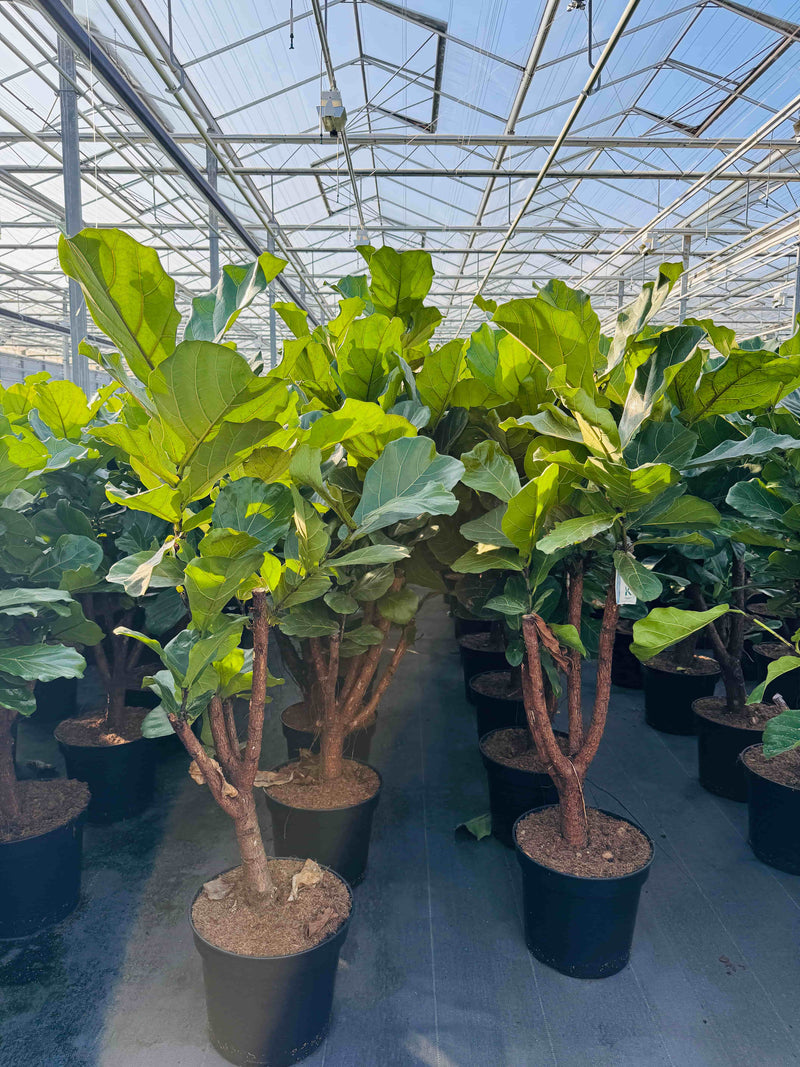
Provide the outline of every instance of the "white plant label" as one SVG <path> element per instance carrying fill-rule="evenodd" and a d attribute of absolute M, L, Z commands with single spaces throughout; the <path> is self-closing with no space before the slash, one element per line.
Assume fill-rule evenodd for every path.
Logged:
<path fill-rule="evenodd" d="M 617 605 L 636 605 L 637 599 L 635 595 L 628 585 L 624 581 L 618 573 L 616 576 L 616 585 L 615 590 Z"/>

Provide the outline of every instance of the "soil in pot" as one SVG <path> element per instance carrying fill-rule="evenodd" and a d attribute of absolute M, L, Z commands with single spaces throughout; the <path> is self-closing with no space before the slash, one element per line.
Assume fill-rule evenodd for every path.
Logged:
<path fill-rule="evenodd" d="M 318 882 L 299 886 L 296 900 L 291 901 L 292 877 L 301 871 L 305 861 L 289 858 L 268 861 L 276 891 L 274 902 L 252 905 L 239 890 L 240 867 L 216 878 L 197 894 L 190 915 L 196 946 L 202 958 L 210 1035 L 215 1048 L 231 1063 L 285 1067 L 309 1055 L 321 1044 L 328 1030 L 339 952 L 346 936 L 353 905 L 349 886 L 328 868 L 317 869 Z"/>
<path fill-rule="evenodd" d="M 508 663 L 505 656 L 505 650 L 501 640 L 494 633 L 484 632 L 465 635 L 458 640 L 464 678 L 465 694 L 467 700 L 472 702 L 473 697 L 469 684 L 472 677 L 479 673 L 508 669 Z"/>
<path fill-rule="evenodd" d="M 12 830 L 0 830 L 0 940 L 30 936 L 66 917 L 77 905 L 80 889 L 83 821 L 89 798 L 85 783 L 72 780 L 38 781 L 32 780 L 16 784 L 23 817 Z"/>
<path fill-rule="evenodd" d="M 744 749 L 760 742 L 764 726 L 768 720 L 780 711 L 772 704 L 748 704 L 742 713 L 733 715 L 728 712 L 725 700 L 711 697 L 695 701 L 693 707 L 698 744 L 698 761 L 699 779 L 704 788 L 716 795 L 742 802 L 747 801 L 747 787 L 744 769 L 739 758 Z"/>
<path fill-rule="evenodd" d="M 560 837 L 558 808 L 552 805 L 521 816 L 514 829 L 518 860 L 522 868 L 526 940 L 529 950 L 538 959 L 562 973 L 579 978 L 603 978 L 619 972 L 629 959 L 641 888 L 648 876 L 654 848 L 646 834 L 631 822 L 608 812 L 588 808 L 589 846 L 578 853 Z"/>
<path fill-rule="evenodd" d="M 765 758 L 760 743 L 745 749 L 741 756 L 747 782 L 749 829 L 749 842 L 756 857 L 768 865 L 792 874 L 800 874 L 800 752 L 793 750 L 769 759 Z"/>
<path fill-rule="evenodd" d="M 776 693 L 780 693 L 789 707 L 793 709 L 800 708 L 800 667 L 776 679 L 767 686 L 763 698 L 766 702 L 770 702 Z M 758 681 L 763 681 L 766 677 L 769 664 L 775 660 L 791 653 L 787 646 L 780 642 L 763 642 L 753 647 L 754 656 L 756 664 L 756 674 Z"/>
<path fill-rule="evenodd" d="M 641 662 L 630 652 L 630 647 L 633 642 L 633 620 L 623 619 L 618 622 L 615 637 L 612 660 L 611 675 L 612 684 L 624 688 L 641 689 L 643 684 Z"/>
<path fill-rule="evenodd" d="M 491 631 L 491 622 L 486 620 L 462 618 L 454 614 L 454 635 L 456 639 L 469 634 L 483 633 Z"/>
<path fill-rule="evenodd" d="M 274 848 L 277 856 L 303 856 L 329 867 L 354 886 L 363 879 L 366 870 L 373 815 L 379 799 L 381 783 L 380 775 L 371 767 L 353 760 L 345 760 L 342 776 L 330 782 L 321 781 L 318 776 L 316 758 L 312 756 L 277 767 L 274 772 L 289 779 L 281 784 L 271 784 L 264 787 L 266 802 L 272 816 Z"/>
<path fill-rule="evenodd" d="M 668 653 L 661 653 L 643 665 L 646 722 L 653 728 L 666 733 L 681 735 L 690 735 L 694 733 L 694 720 L 692 705 L 695 700 L 712 696 L 720 673 L 719 665 L 712 657 L 696 655 L 689 666 L 678 666 Z"/>
<path fill-rule="evenodd" d="M 513 848 L 513 826 L 520 815 L 536 807 L 557 802 L 557 792 L 541 758 L 532 742 L 528 728 L 500 728 L 481 738 L 480 750 L 488 782 L 493 835 L 504 844 Z M 559 731 L 555 737 L 564 752 L 569 738 Z"/>
<path fill-rule="evenodd" d="M 140 708 L 127 708 L 123 728 L 117 733 L 107 733 L 104 713 L 96 712 L 82 718 L 66 720 L 56 728 L 55 735 L 65 759 L 69 776 L 87 783 L 91 794 L 87 817 L 91 823 L 108 823 L 137 815 L 148 807 L 153 798 L 157 747 L 152 742 L 142 737 L 140 726 L 148 710 Z"/>
<path fill-rule="evenodd" d="M 511 670 L 485 672 L 474 676 L 468 681 L 472 695 L 471 699 L 476 709 L 478 740 L 493 730 L 505 728 L 525 728 L 526 718 L 521 688 L 514 682 Z"/>
<path fill-rule="evenodd" d="M 316 754 L 319 752 L 319 734 L 312 717 L 303 703 L 296 703 L 286 708 L 281 715 L 282 732 L 286 740 L 288 760 L 299 759 L 301 749 L 306 749 Z M 369 725 L 348 735 L 344 745 L 344 758 L 368 762 L 377 720 L 373 719 Z"/>

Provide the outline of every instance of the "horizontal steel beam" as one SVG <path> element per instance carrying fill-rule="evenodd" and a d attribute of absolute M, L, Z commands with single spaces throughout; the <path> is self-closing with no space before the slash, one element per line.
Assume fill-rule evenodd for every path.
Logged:
<path fill-rule="evenodd" d="M 385 233 L 444 234 L 505 233 L 507 226 L 476 225 L 382 224 L 368 222 L 368 234 Z M 639 232 L 637 227 L 590 226 L 579 222 L 573 225 L 533 226 L 518 227 L 515 234 L 562 235 L 588 234 L 624 236 Z M 724 226 L 711 227 L 699 226 L 695 228 L 659 226 L 655 236 L 692 234 L 697 237 L 745 236 L 751 228 Z M 333 233 L 342 235 L 354 233 L 351 223 L 344 222 L 339 224 L 284 225 L 280 227 L 281 233 Z M 4 230 L 19 229 L 58 230 L 58 226 L 44 221 L 16 220 L 1 220 L 0 227 Z M 98 228 L 114 227 L 119 229 L 136 231 L 148 229 L 144 224 L 99 221 L 94 224 Z M 204 224 L 169 222 L 168 231 L 195 231 L 206 233 Z M 29 245 L 32 251 L 42 246 L 38 244 Z M 260 229 L 256 223 L 252 225 L 254 231 Z M 220 232 L 226 232 L 226 227 L 220 226 Z"/>
<path fill-rule="evenodd" d="M 444 146 L 470 148 L 485 146 L 499 146 L 529 148 L 551 148 L 555 138 L 547 135 L 509 134 L 391 133 L 377 132 L 373 134 L 349 134 L 348 139 L 351 147 L 409 146 Z M 727 152 L 741 145 L 741 138 L 692 137 L 660 136 L 651 134 L 639 137 L 623 136 L 591 136 L 571 135 L 564 143 L 563 148 L 586 148 L 590 150 L 641 149 L 660 148 Z M 229 133 L 220 134 L 209 131 L 208 137 L 213 143 L 233 145 L 254 145 L 320 146 L 330 149 L 336 141 L 328 135 L 310 134 Z M 154 141 L 149 134 L 132 131 L 123 135 L 105 132 L 103 137 L 113 143 L 146 143 Z M 759 149 L 782 150 L 800 147 L 795 139 L 776 139 L 770 141 L 766 139 L 752 147 Z M 197 133 L 173 133 L 172 140 L 178 144 L 203 146 L 207 142 Z M 0 132 L 0 143 L 25 143 L 29 138 L 15 130 Z M 39 140 L 58 142 L 60 138 L 50 130 L 33 131 Z M 84 130 L 80 135 L 81 142 L 92 143 L 97 139 L 92 132 Z"/>
<path fill-rule="evenodd" d="M 26 325 L 59 333 L 69 336 L 70 332 L 69 327 L 8 309 L 0 307 L 0 317 Z M 112 342 L 104 337 L 87 334 L 86 339 L 102 347 L 114 347 Z"/>

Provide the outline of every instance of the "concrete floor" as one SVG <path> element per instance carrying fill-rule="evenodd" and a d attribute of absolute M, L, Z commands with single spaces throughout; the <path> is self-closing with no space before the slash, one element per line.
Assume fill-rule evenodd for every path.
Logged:
<path fill-rule="evenodd" d="M 591 773 L 590 803 L 633 815 L 657 841 L 657 856 L 642 898 L 632 963 L 623 973 L 602 981 L 577 982 L 557 974 L 529 957 L 521 932 L 520 888 L 516 857 L 493 840 L 476 841 L 454 834 L 456 824 L 487 809 L 485 782 L 475 743 L 474 717 L 465 704 L 451 622 L 433 611 L 422 622 L 416 651 L 407 658 L 384 706 L 372 758 L 384 777 L 366 881 L 356 890 L 356 913 L 342 953 L 331 1032 L 325 1045 L 305 1062 L 311 1067 L 612 1067 L 783 1067 L 800 1062 L 797 998 L 800 987 L 800 878 L 779 874 L 755 860 L 747 847 L 745 807 L 709 796 L 696 784 L 694 740 L 658 734 L 644 725 L 640 694 L 615 690 L 607 735 Z M 83 899 L 76 913 L 55 929 L 26 943 L 0 949 L 0 1066 L 5 1067 L 216 1067 L 224 1062 L 207 1043 L 199 958 L 193 948 L 186 917 L 188 904 L 200 882 L 236 861 L 227 819 L 185 774 L 186 759 L 179 753 L 161 764 L 158 803 L 146 816 L 107 828 L 86 829 Z M 20 758 L 55 758 L 47 728 L 31 719 L 21 730 Z M 264 767 L 284 757 L 277 712 L 293 698 L 289 689 L 278 691 L 265 740 Z"/>

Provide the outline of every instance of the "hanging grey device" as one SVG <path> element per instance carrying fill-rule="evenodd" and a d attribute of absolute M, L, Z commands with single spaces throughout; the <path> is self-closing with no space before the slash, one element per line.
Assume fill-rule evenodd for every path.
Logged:
<path fill-rule="evenodd" d="M 317 109 L 323 127 L 331 136 L 335 136 L 344 129 L 347 119 L 347 112 L 343 105 L 340 91 L 336 88 L 321 91 L 321 104 Z"/>

